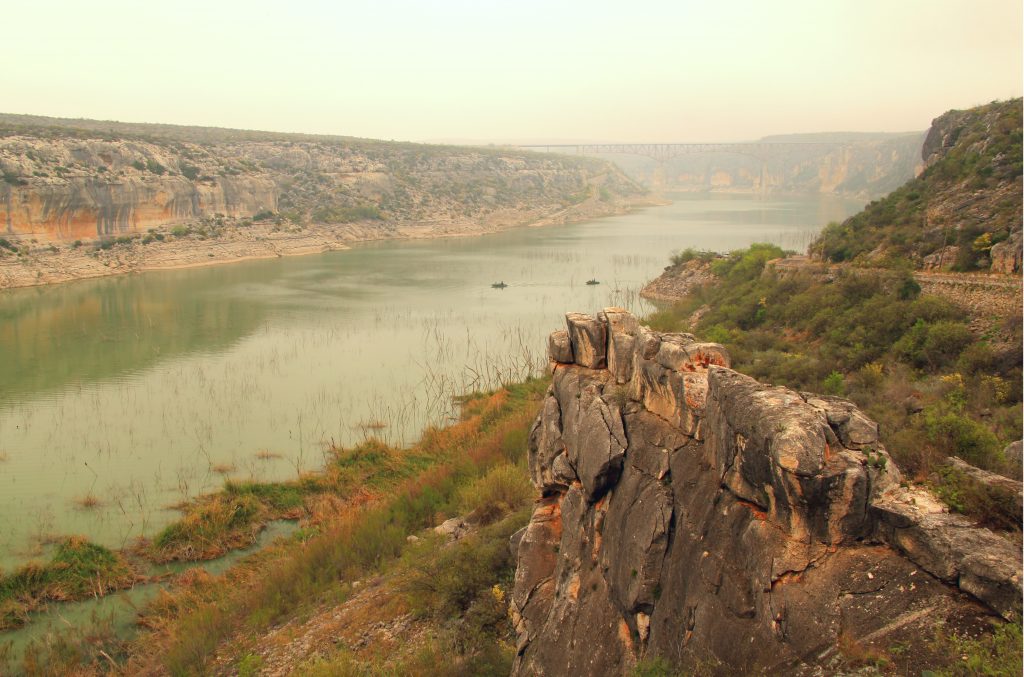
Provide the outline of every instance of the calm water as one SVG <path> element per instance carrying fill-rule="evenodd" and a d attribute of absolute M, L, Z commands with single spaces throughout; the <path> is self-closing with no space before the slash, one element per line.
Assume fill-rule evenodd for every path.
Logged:
<path fill-rule="evenodd" d="M 671 251 L 687 247 L 727 250 L 766 240 L 802 250 L 820 226 L 855 212 L 861 203 L 831 198 L 776 199 L 679 195 L 673 205 L 571 226 L 519 230 L 484 237 L 372 244 L 351 251 L 99 280 L 0 293 L 0 568 L 42 555 L 42 544 L 53 535 L 81 534 L 112 547 L 156 530 L 177 516 L 168 506 L 222 484 L 225 477 L 283 479 L 320 466 L 327 443 L 351 444 L 372 433 L 398 443 L 413 440 L 424 426 L 452 416 L 451 394 L 523 375 L 542 366 L 544 339 L 569 309 L 592 312 L 608 305 L 623 305 L 641 313 L 649 309 L 636 292 L 663 268 Z M 102 502 L 98 508 L 80 508 L 81 499 L 92 494 Z M 489 286 L 500 279 L 510 286 L 502 291 Z"/>

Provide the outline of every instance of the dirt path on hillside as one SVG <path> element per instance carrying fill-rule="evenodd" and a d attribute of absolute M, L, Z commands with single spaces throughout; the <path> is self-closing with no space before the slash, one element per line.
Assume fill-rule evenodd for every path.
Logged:
<path fill-rule="evenodd" d="M 1020 324 L 1022 312 L 1022 278 L 1018 275 L 918 271 L 913 274 L 923 293 L 948 300 L 966 313 L 972 330 L 981 337 L 999 340 L 1010 336 L 1013 323 Z M 661 275 L 647 284 L 641 292 L 642 296 L 656 301 L 673 302 L 680 300 L 698 286 L 711 282 L 715 278 L 710 272 L 710 266 L 699 261 L 691 261 L 684 265 L 668 269 Z M 807 273 L 824 279 L 833 277 L 841 270 L 855 271 L 867 275 L 884 275 L 892 273 L 885 269 L 855 268 L 838 264 L 825 264 L 800 255 L 768 262 L 768 267 L 781 275 Z"/>

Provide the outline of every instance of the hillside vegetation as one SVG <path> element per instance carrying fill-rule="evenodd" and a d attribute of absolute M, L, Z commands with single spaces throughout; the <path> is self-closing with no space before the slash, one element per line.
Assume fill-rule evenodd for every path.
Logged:
<path fill-rule="evenodd" d="M 921 152 L 926 168 L 922 174 L 882 199 L 870 203 L 863 211 L 841 223 L 830 223 L 810 249 L 812 253 L 828 261 L 897 266 L 908 260 L 915 267 L 1010 273 L 1020 271 L 1022 215 L 1022 105 L 1021 98 L 962 111 L 951 111 L 934 120 Z"/>
<path fill-rule="evenodd" d="M 652 317 L 652 327 L 668 331 L 690 331 L 706 339 L 726 344 L 736 369 L 766 382 L 851 398 L 881 425 L 884 441 L 901 467 L 922 481 L 950 454 L 996 471 L 1007 469 L 1001 452 L 1004 445 L 1019 438 L 1021 426 L 1021 360 L 1019 319 L 1007 318 L 1007 328 L 1015 338 L 998 342 L 972 336 L 963 312 L 945 300 L 923 294 L 909 272 L 865 273 L 849 267 L 830 279 L 809 273 L 780 274 L 765 265 L 785 253 L 775 245 L 757 244 L 711 263 L 717 281 L 698 289 L 681 303 Z"/>
<path fill-rule="evenodd" d="M 913 272 L 914 266 L 930 265 L 945 238 L 959 242 L 947 263 L 964 272 L 995 267 L 1007 273 L 1007 262 L 1020 262 L 1021 202 L 1021 100 L 944 114 L 935 121 L 922 151 L 929 168 L 921 175 L 843 223 L 829 225 L 810 249 L 838 266 L 809 265 L 798 257 L 782 261 L 787 252 L 771 244 L 759 244 L 725 255 L 689 250 L 676 254 L 664 279 L 686 281 L 684 300 L 652 317 L 652 326 L 666 330 L 685 330 L 728 346 L 736 368 L 763 381 L 851 398 L 881 425 L 882 438 L 898 463 L 915 480 L 934 484 L 954 508 L 968 511 L 995 526 L 1019 530 L 1020 515 L 964 488 L 945 468 L 944 459 L 955 455 L 979 467 L 1020 478 L 1020 460 L 1004 456 L 1005 445 L 1020 439 L 1022 424 L 1022 344 L 1019 288 L 1006 283 L 985 293 L 1011 296 L 1009 304 L 989 304 L 991 316 L 982 317 L 976 299 L 959 291 L 944 296 L 922 293 L 922 286 L 934 276 Z"/>

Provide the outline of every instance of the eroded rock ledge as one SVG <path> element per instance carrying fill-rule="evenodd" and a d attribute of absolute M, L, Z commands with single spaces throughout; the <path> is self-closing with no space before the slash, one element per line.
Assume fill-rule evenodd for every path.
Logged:
<path fill-rule="evenodd" d="M 937 620 L 992 617 L 1021 618 L 1021 555 L 1016 545 L 949 512 L 932 494 L 906 486 L 878 438 L 877 426 L 848 401 L 763 385 L 730 369 L 725 348 L 686 335 L 650 332 L 623 309 L 609 308 L 594 317 L 570 312 L 566 328 L 548 339 L 554 380 L 530 436 L 530 473 L 542 496 L 521 539 L 511 608 L 518 638 L 514 675 L 625 674 L 643 655 L 658 655 L 680 665 L 696 661 L 718 665 L 722 671 L 770 669 L 795 673 L 827 662 L 840 637 L 873 644 L 929 635 Z"/>

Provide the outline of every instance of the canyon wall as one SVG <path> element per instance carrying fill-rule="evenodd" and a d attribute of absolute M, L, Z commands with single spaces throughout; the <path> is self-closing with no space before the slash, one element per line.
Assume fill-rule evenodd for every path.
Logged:
<path fill-rule="evenodd" d="M 635 180 L 665 190 L 794 194 L 830 194 L 869 199 L 886 194 L 912 178 L 921 167 L 921 150 L 924 133 L 915 132 L 903 134 L 809 134 L 766 137 L 760 140 L 765 146 L 757 151 L 738 147 L 736 152 L 717 151 L 686 154 L 660 164 L 649 158 L 612 154 L 601 156 L 621 166 Z"/>
<path fill-rule="evenodd" d="M 554 379 L 529 438 L 530 477 L 542 494 L 527 528 L 514 538 L 518 564 L 511 602 L 517 637 L 516 675 L 628 674 L 640 658 L 658 656 L 677 666 L 700 666 L 722 674 L 770 671 L 794 674 L 829 668 L 840 645 L 885 646 L 933 635 L 937 623 L 982 624 L 991 619 L 1021 619 L 1021 552 L 1017 545 L 950 512 L 932 495 L 905 482 L 879 440 L 876 424 L 845 400 L 766 386 L 729 368 L 729 357 L 721 345 L 701 342 L 686 334 L 661 334 L 648 330 L 622 309 L 610 308 L 595 316 L 567 314 L 567 328 L 548 339 Z"/>
<path fill-rule="evenodd" d="M 612 166 L 594 158 L 567 158 L 493 149 L 434 146 L 355 139 L 66 120 L 0 115 L 0 234 L 16 243 L 56 243 L 137 234 L 152 229 L 217 217 L 240 218 L 272 214 L 285 226 L 362 223 L 368 237 L 413 224 L 449 224 L 453 232 L 469 231 L 478 223 L 531 222 L 586 201 L 606 202 L 604 212 L 614 213 L 616 199 L 644 192 Z"/>

